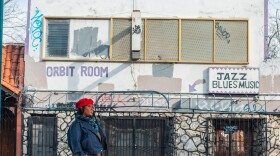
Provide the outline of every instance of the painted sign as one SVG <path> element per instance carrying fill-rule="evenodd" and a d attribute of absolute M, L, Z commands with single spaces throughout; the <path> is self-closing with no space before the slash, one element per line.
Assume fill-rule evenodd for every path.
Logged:
<path fill-rule="evenodd" d="M 212 67 L 214 68 L 209 68 L 209 93 L 214 93 L 225 94 L 229 93 L 234 94 L 258 94 L 259 90 L 259 69 L 257 68 L 226 68 Z"/>
<path fill-rule="evenodd" d="M 75 70 L 79 70 L 80 76 L 83 77 L 94 77 L 92 76 L 99 77 L 108 77 L 109 73 L 108 67 L 90 66 L 82 66 L 78 69 L 74 66 L 47 66 L 46 71 L 47 78 L 48 77 L 63 77 L 61 76 L 68 77 L 73 77 L 75 72 L 76 73 L 77 73 Z"/>

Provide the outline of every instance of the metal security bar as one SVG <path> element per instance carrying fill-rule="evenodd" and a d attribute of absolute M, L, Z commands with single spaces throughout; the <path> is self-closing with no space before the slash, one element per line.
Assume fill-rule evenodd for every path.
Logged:
<path fill-rule="evenodd" d="M 148 111 L 175 112 L 220 112 L 243 113 L 273 113 L 277 114 L 280 113 L 280 108 L 279 104 L 280 98 L 280 94 L 268 94 L 248 95 L 214 94 L 202 94 L 180 93 L 162 93 L 154 91 L 122 91 L 100 92 L 58 91 L 45 91 L 31 90 L 23 92 L 24 101 L 23 106 L 26 109 L 33 108 L 31 109 L 65 110 L 74 110 L 76 101 L 84 97 L 94 99 L 97 111 L 101 110 L 110 111 L 144 111 L 142 112 Z"/>
<path fill-rule="evenodd" d="M 56 156 L 57 154 L 57 122 L 55 121 L 58 119 L 54 116 L 46 115 L 36 115 L 30 117 L 28 125 L 29 132 L 28 137 L 28 155 L 33 156 Z"/>
<path fill-rule="evenodd" d="M 168 131 L 167 127 L 168 121 L 167 119 L 159 118 L 143 118 L 121 117 L 109 117 L 101 119 L 105 124 L 105 130 L 107 135 L 107 139 L 109 142 L 110 148 L 106 151 L 105 156 L 144 156 L 148 155 L 159 156 L 163 156 L 168 155 L 168 150 L 167 146 L 168 138 Z"/>
<path fill-rule="evenodd" d="M 224 156 L 237 156 L 258 155 L 265 155 L 267 147 L 266 137 L 267 129 L 267 124 L 266 119 L 256 118 L 207 118 L 207 123 L 206 142 L 207 140 L 206 147 L 207 155 Z"/>

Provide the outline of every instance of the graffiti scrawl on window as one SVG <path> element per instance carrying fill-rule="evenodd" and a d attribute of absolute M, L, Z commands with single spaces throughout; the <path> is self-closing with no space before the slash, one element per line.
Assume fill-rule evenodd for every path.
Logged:
<path fill-rule="evenodd" d="M 229 40 L 230 36 L 229 32 L 225 31 L 227 30 L 221 26 L 219 22 L 216 22 L 215 26 L 217 35 L 221 40 L 226 40 L 229 45 L 230 42 L 230 38 Z"/>

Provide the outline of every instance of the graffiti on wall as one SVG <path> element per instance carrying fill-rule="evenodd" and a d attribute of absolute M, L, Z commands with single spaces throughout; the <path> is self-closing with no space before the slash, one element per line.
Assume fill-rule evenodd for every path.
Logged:
<path fill-rule="evenodd" d="M 38 51 L 40 48 L 42 40 L 42 19 L 43 15 L 37 7 L 35 9 L 35 14 L 31 19 L 31 31 L 30 29 L 31 33 L 31 43 L 33 51 Z"/>
<path fill-rule="evenodd" d="M 243 109 L 245 112 L 266 112 L 264 105 L 263 105 L 259 103 L 252 103 L 254 104 L 249 105 L 251 104 L 246 104 Z"/>
<path fill-rule="evenodd" d="M 134 25 L 132 29 L 132 33 L 135 34 L 133 33 L 137 34 L 140 34 L 141 33 L 141 29 L 140 25 Z"/>
<path fill-rule="evenodd" d="M 162 98 L 156 98 L 149 97 L 145 98 L 140 98 L 139 101 L 140 106 L 146 106 L 161 107 L 168 107 L 168 103 L 167 103 L 166 99 Z"/>
<path fill-rule="evenodd" d="M 126 104 L 124 100 L 124 97 L 122 95 L 118 95 L 104 94 L 98 101 L 96 110 L 101 111 L 117 111 L 115 110 L 119 107 L 123 107 L 127 105 Z M 96 95 L 91 98 L 96 100 L 98 100 L 96 99 L 100 96 L 98 95 Z"/>
<path fill-rule="evenodd" d="M 168 108 L 168 103 L 165 98 L 156 97 L 148 96 L 143 97 L 143 96 L 128 95 L 116 94 L 104 94 L 101 96 L 97 94 L 89 97 L 92 99 L 96 102 L 96 110 L 101 111 L 113 111 L 138 108 L 142 107 L 146 107 L 150 109 L 155 108 Z M 83 94 L 75 93 L 70 93 L 66 95 L 68 96 L 61 96 L 63 97 L 58 99 L 61 101 L 57 101 L 54 103 L 49 103 L 49 101 L 39 100 L 45 102 L 33 102 L 29 104 L 32 107 L 54 108 L 71 108 L 75 107 L 75 102 L 79 99 L 84 96 Z M 56 95 L 51 93 L 49 93 L 49 99 L 52 96 L 56 97 L 55 99 L 57 99 Z M 67 101 L 66 103 L 64 102 Z"/>
<path fill-rule="evenodd" d="M 211 100 L 199 99 L 196 101 L 197 100 L 192 101 L 191 109 L 194 109 L 206 111 L 213 111 L 238 112 L 258 113 L 262 112 L 266 112 L 265 105 L 257 102 L 247 103 L 244 104 L 240 103 L 235 103 L 231 100 Z"/>
<path fill-rule="evenodd" d="M 101 107 L 100 110 L 114 110 L 119 107 L 130 107 L 139 106 L 144 107 L 142 106 L 153 107 L 168 107 L 168 104 L 166 100 L 167 99 L 161 98 L 146 97 L 144 98 L 132 96 L 121 95 L 115 94 L 117 95 L 104 95 L 99 99 L 98 104 Z M 96 98 L 97 100 L 97 97 Z"/>

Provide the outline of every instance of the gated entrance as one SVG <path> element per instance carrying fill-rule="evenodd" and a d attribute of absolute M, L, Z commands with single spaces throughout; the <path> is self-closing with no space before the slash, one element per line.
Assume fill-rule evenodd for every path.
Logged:
<path fill-rule="evenodd" d="M 109 143 L 110 147 L 106 152 L 106 156 L 152 156 L 150 155 L 157 156 L 164 156 L 168 148 L 165 148 L 167 144 L 168 137 L 167 132 L 167 126 L 168 120 L 164 119 L 146 118 L 116 118 L 108 117 L 101 120 L 105 121 L 105 128 Z"/>
<path fill-rule="evenodd" d="M 1 146 L 0 155 L 3 156 L 11 156 L 15 155 L 15 151 L 16 131 L 15 126 L 16 128 L 16 120 L 15 113 L 11 111 L 15 111 L 15 108 L 13 107 L 9 107 L 7 108 L 2 108 L 1 111 L 1 138 L 0 143 L 1 141 Z"/>
<path fill-rule="evenodd" d="M 266 150 L 266 119 L 223 119 L 219 118 L 213 119 L 209 118 L 207 121 L 207 155 L 224 156 L 241 156 L 260 155 L 264 155 Z"/>
<path fill-rule="evenodd" d="M 57 124 L 56 117 L 52 115 L 32 115 L 29 119 L 28 125 L 29 124 L 28 150 L 28 155 L 33 156 L 56 156 L 57 154 Z"/>

